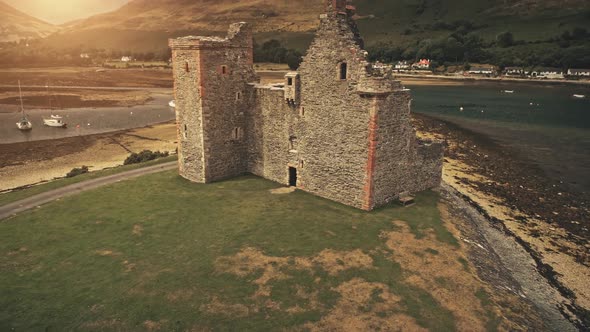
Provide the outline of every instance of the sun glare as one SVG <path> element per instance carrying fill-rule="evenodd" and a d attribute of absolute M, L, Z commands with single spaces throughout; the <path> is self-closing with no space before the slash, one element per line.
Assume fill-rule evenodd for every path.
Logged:
<path fill-rule="evenodd" d="M 33 16 L 54 24 L 60 24 L 90 16 L 99 13 L 113 10 L 128 2 L 128 0 L 39 0 L 4 0 L 10 5 Z"/>

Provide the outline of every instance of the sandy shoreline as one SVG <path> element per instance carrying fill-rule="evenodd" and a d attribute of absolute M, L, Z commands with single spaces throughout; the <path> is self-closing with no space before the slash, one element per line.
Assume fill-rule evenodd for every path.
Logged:
<path fill-rule="evenodd" d="M 521 160 L 516 159 L 514 154 L 485 137 L 448 123 L 421 115 L 415 115 L 415 125 L 419 130 L 420 136 L 442 138 L 448 142 L 442 180 L 472 205 L 496 228 L 513 239 L 530 254 L 538 271 L 559 293 L 560 299 L 554 299 L 564 313 L 576 318 L 570 320 L 580 328 L 589 327 L 588 314 L 590 307 L 590 290 L 587 286 L 590 275 L 590 247 L 587 221 L 590 214 L 586 206 L 588 199 L 553 186 L 543 173 Z"/>
<path fill-rule="evenodd" d="M 176 124 L 171 122 L 147 127 L 110 133 L 50 140 L 0 145 L 0 191 L 51 180 L 55 178 L 64 177 L 71 169 L 85 165 L 94 171 L 121 165 L 130 153 L 145 150 L 174 152 L 176 148 Z"/>

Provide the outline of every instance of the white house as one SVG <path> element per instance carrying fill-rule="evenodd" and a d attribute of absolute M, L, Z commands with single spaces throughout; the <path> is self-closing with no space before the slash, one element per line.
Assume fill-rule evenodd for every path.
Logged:
<path fill-rule="evenodd" d="M 87 53 L 81 53 L 80 56 L 80 58 L 85 59 L 89 59 L 90 57 L 91 56 Z"/>
<path fill-rule="evenodd" d="M 525 72 L 524 68 L 520 67 L 506 67 L 504 71 L 505 75 L 508 76 L 521 76 L 525 74 Z"/>
<path fill-rule="evenodd" d="M 382 63 L 378 61 L 372 65 L 374 69 L 385 70 L 387 70 L 391 69 L 391 65 Z"/>
<path fill-rule="evenodd" d="M 121 59 L 122 62 L 129 62 L 133 60 L 131 56 L 123 56 Z"/>
<path fill-rule="evenodd" d="M 531 76 L 535 77 L 551 79 L 562 79 L 564 78 L 564 74 L 563 70 L 556 68 L 540 68 L 531 72 Z"/>
<path fill-rule="evenodd" d="M 469 74 L 488 75 L 490 75 L 494 73 L 494 68 L 492 67 L 472 67 L 469 71 L 468 70 Z"/>
<path fill-rule="evenodd" d="M 586 77 L 590 77 L 590 69 L 569 69 L 567 73 L 567 75 L 571 76 Z"/>
<path fill-rule="evenodd" d="M 410 64 L 406 61 L 400 61 L 395 64 L 394 69 L 398 71 L 405 71 L 409 69 L 410 69 Z"/>

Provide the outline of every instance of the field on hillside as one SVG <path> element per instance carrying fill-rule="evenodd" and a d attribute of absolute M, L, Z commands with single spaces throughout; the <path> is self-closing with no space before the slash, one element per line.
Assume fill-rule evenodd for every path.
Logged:
<path fill-rule="evenodd" d="M 386 329 L 446 331 L 461 330 L 494 330 L 500 326 L 508 327 L 487 285 L 481 282 L 466 257 L 446 206 L 440 201 L 437 193 L 428 192 L 418 195 L 416 205 L 408 208 L 393 206 L 367 213 L 298 191 L 290 194 L 273 194 L 277 184 L 252 176 L 206 185 L 196 185 L 183 180 L 172 171 L 127 181 L 64 199 L 0 223 L 0 314 L 0 330 L 160 330 L 164 331 L 243 330 L 309 329 L 313 330 Z"/>

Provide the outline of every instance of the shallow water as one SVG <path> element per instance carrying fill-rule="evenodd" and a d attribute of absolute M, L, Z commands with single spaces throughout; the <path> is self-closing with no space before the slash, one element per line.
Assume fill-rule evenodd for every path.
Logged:
<path fill-rule="evenodd" d="M 526 165 L 534 164 L 544 170 L 549 177 L 564 184 L 567 188 L 575 191 L 590 192 L 590 87 L 566 86 L 538 86 L 519 84 L 474 84 L 459 86 L 411 86 L 413 98 L 413 111 L 436 117 L 491 138 L 501 145 L 512 149 L 522 158 Z M 585 94 L 587 99 L 574 98 L 572 94 Z M 504 90 L 514 90 L 514 93 L 505 93 Z"/>
<path fill-rule="evenodd" d="M 27 111 L 27 115 L 33 126 L 33 130 L 26 132 L 22 132 L 17 129 L 15 124 L 21 117 L 20 113 L 0 113 L 0 144 L 62 138 L 66 137 L 88 135 L 142 127 L 175 119 L 175 111 L 167 105 L 172 98 L 172 90 L 168 93 L 163 92 L 151 93 L 152 100 L 143 105 L 130 107 L 72 108 L 56 111 L 37 109 Z M 56 113 L 62 116 L 68 128 L 51 128 L 43 125 L 43 118 L 47 118 Z"/>

